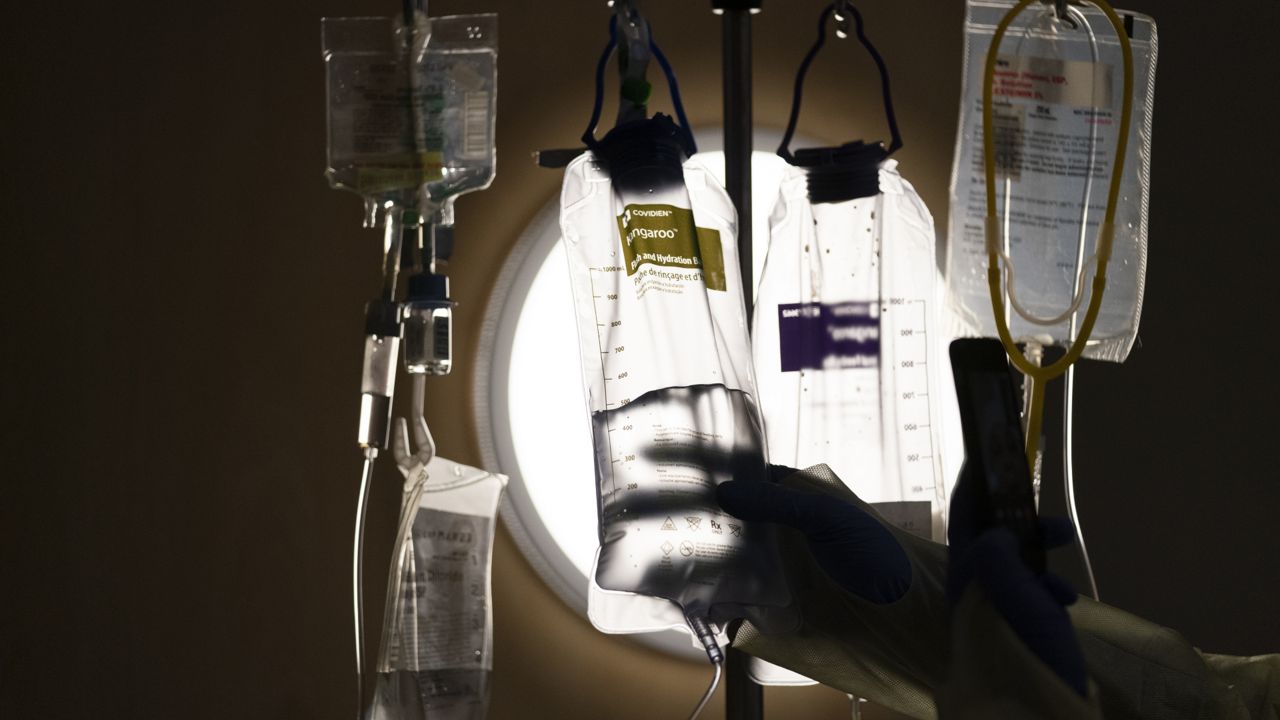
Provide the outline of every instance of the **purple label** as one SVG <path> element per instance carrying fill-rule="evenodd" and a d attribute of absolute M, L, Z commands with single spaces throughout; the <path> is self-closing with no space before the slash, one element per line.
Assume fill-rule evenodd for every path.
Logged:
<path fill-rule="evenodd" d="M 780 304 L 778 310 L 781 372 L 843 368 L 876 368 L 879 364 L 880 340 L 879 305 L 873 302 L 845 302 L 841 303 L 806 303 Z"/>

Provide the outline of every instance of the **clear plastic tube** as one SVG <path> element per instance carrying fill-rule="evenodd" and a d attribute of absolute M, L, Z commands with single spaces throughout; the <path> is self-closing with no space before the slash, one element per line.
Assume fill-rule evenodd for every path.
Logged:
<path fill-rule="evenodd" d="M 400 588 L 404 578 L 406 553 L 412 564 L 414 557 L 412 542 L 412 527 L 425 485 L 423 479 L 420 475 L 417 480 L 406 484 L 396 538 L 396 551 L 392 554 L 388 588 Z M 385 605 L 382 638 L 392 637 L 397 619 L 395 603 L 397 599 L 394 593 L 388 592 Z M 380 662 L 378 672 L 390 672 L 391 668 L 385 666 L 385 648 L 382 654 L 384 661 Z M 417 670 L 418 654 L 414 653 L 411 661 L 415 665 L 409 670 Z M 412 636 L 416 642 L 417 635 L 415 631 Z M 415 611 L 414 618 L 415 624 L 417 616 Z"/>
<path fill-rule="evenodd" d="M 1086 574 L 1089 582 L 1091 595 L 1096 600 L 1100 600 L 1100 595 L 1078 515 L 1075 493 L 1073 453 L 1074 380 L 1075 370 L 1074 365 L 1066 373 L 1064 396 L 1064 445 L 1063 449 L 1064 461 L 1064 486 L 1069 517 L 1074 526 Z"/>
<path fill-rule="evenodd" d="M 1092 597 L 1096 600 L 1100 600 L 1098 589 L 1079 518 L 1075 495 L 1073 450 L 1074 438 L 1074 386 L 1075 365 L 1067 369 L 1064 388 L 1063 444 L 1064 486 L 1068 515 L 1074 527 Z M 1089 206 L 1093 182 L 1093 153 L 1090 152 L 1082 214 L 1080 225 L 1080 234 L 1076 261 L 1080 271 L 1076 278 L 1075 294 L 1082 297 L 1084 284 L 1084 258 Z M 1094 63 L 1098 62 L 1098 46 L 1096 36 L 1086 17 L 1075 8 L 1068 8 L 1071 19 L 1088 32 Z M 1068 330 L 1068 338 L 1071 343 L 1076 342 L 1078 331 L 1078 300 L 1076 306 L 1072 308 Z M 1091 126 L 1090 148 L 1096 147 L 1097 141 L 1096 126 Z"/>
<path fill-rule="evenodd" d="M 362 717 L 364 704 L 364 619 L 362 594 L 363 590 L 363 569 L 362 565 L 363 543 L 367 503 L 374 461 L 378 450 L 366 447 L 359 492 L 353 543 L 353 611 L 357 696 L 357 718 Z"/>
<path fill-rule="evenodd" d="M 1009 227 L 1012 203 L 1012 179 L 1007 177 L 1004 183 L 1005 196 L 1003 224 L 1005 243 L 1001 257 L 1005 273 L 1005 291 L 1010 307 L 1029 323 L 1042 326 L 1054 326 L 1070 319 L 1072 323 L 1072 337 L 1073 341 L 1076 317 L 1084 296 L 1086 272 L 1097 260 L 1097 255 L 1090 256 L 1087 263 L 1084 257 L 1085 245 L 1087 237 L 1089 206 L 1093 190 L 1095 157 L 1093 150 L 1097 145 L 1098 125 L 1090 125 L 1088 161 L 1086 167 L 1076 265 L 1077 271 L 1075 277 L 1071 304 L 1059 315 L 1049 318 L 1038 317 L 1023 306 L 1017 298 L 1015 272 L 1008 240 L 1012 234 Z M 1092 61 L 1096 65 L 1099 61 L 1099 49 L 1096 35 L 1086 16 L 1075 8 L 1066 7 L 1066 17 L 1058 16 L 1078 28 L 1083 28 L 1088 34 Z M 1093 82 L 1091 90 L 1092 105 L 1096 108 L 1099 104 L 1097 83 Z M 1028 24 L 1014 54 L 1021 50 L 1021 44 L 1032 31 Z M 1046 13 L 1058 11 L 1046 9 Z"/>
<path fill-rule="evenodd" d="M 722 675 L 723 669 L 723 664 L 718 662 L 713 664 L 714 672 L 712 680 L 706 691 L 698 704 L 690 716 L 690 720 L 697 720 L 716 691 Z"/>

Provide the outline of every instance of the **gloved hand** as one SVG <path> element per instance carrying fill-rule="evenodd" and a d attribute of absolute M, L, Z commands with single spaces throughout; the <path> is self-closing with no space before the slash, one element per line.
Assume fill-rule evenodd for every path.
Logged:
<path fill-rule="evenodd" d="M 910 561 L 896 539 L 881 522 L 858 507 L 832 496 L 805 492 L 780 485 L 777 481 L 797 471 L 783 466 L 770 466 L 770 482 L 729 481 L 717 486 L 717 501 L 726 512 L 746 521 L 775 523 L 795 529 L 804 535 L 813 556 L 823 570 L 840 586 L 849 592 L 874 603 L 891 603 L 902 597 L 910 587 L 912 576 Z"/>
<path fill-rule="evenodd" d="M 1025 645 L 1065 682 L 1082 695 L 1087 695 L 1087 673 L 1083 655 L 1065 607 L 1077 601 L 1077 593 L 1064 579 L 1051 574 L 1035 575 L 1022 560 L 1017 540 L 1012 532 L 1004 528 L 981 528 L 977 526 L 979 496 L 975 494 L 977 480 L 962 469 L 959 482 L 953 492 L 948 533 L 949 540 L 948 599 L 954 607 L 971 582 L 976 579 L 986 598 Z M 1074 527 L 1064 518 L 1040 518 L 1040 524 L 1045 549 L 1068 545 L 1074 540 Z"/>

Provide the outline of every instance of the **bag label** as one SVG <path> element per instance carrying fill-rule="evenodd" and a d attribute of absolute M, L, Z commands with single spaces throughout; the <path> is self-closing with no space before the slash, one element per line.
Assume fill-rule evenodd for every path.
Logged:
<path fill-rule="evenodd" d="M 875 368 L 879 366 L 880 342 L 880 308 L 877 302 L 842 302 L 838 303 L 803 303 L 779 304 L 778 310 L 780 362 L 782 373 L 809 370 L 850 368 Z"/>
<path fill-rule="evenodd" d="M 627 275 L 633 276 L 642 264 L 696 271 L 708 290 L 727 291 L 723 251 L 719 232 L 711 229 L 695 227 L 692 210 L 669 205 L 657 204 L 629 204 L 617 219 Z"/>
<path fill-rule="evenodd" d="M 1110 110 L 1112 105 L 1113 87 L 1113 69 L 1109 64 L 1041 57 L 1000 55 L 997 59 L 992 91 L 995 98 Z"/>
<path fill-rule="evenodd" d="M 491 659 L 485 651 L 489 612 L 487 597 L 490 544 L 493 531 L 491 518 L 421 507 L 412 525 L 412 564 L 405 569 L 399 604 L 404 632 L 391 639 L 388 657 L 393 668 L 423 670 L 462 669 L 491 669 Z"/>

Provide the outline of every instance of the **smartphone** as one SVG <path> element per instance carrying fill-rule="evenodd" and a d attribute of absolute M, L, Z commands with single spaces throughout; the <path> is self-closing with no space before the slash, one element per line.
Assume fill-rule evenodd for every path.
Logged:
<path fill-rule="evenodd" d="M 977 487 L 973 490 L 981 498 L 978 522 L 981 527 L 1003 526 L 1012 531 L 1019 542 L 1023 560 L 1036 574 L 1043 574 L 1045 567 L 1045 553 L 1036 510 L 1031 474 L 1027 461 L 1017 393 L 1004 346 L 997 339 L 957 339 L 950 345 L 950 355 L 961 419 L 966 458 L 966 472 Z"/>

